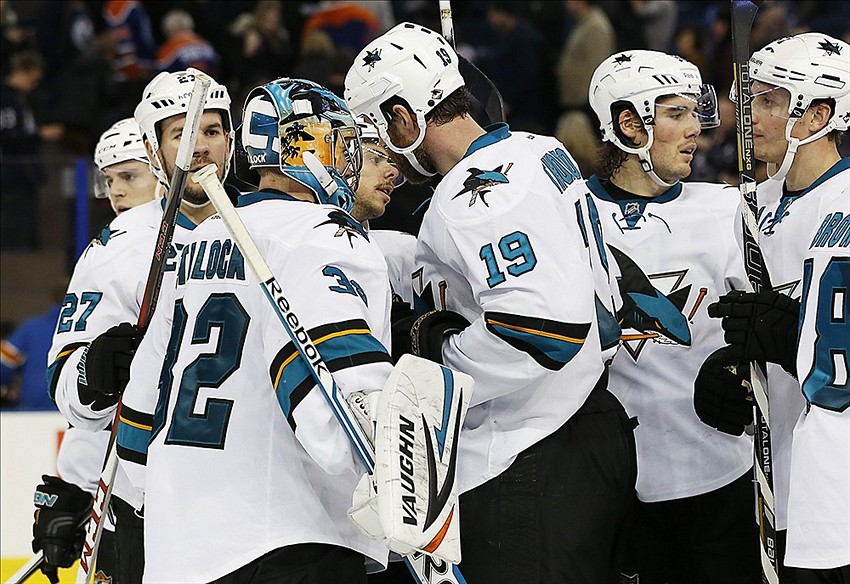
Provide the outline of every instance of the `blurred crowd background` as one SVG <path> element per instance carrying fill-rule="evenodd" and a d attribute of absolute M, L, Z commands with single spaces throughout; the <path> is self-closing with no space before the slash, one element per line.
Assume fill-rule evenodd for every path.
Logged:
<path fill-rule="evenodd" d="M 210 73 L 230 90 L 234 122 L 238 125 L 245 94 L 255 86 L 281 76 L 310 78 L 341 95 L 345 74 L 362 46 L 397 23 L 409 20 L 440 31 L 438 0 L 309 1 L 267 0 L 0 0 L 2 91 L 0 107 L 0 193 L 2 199 L 0 309 L 3 338 L 33 316 L 55 323 L 64 283 L 80 250 L 73 243 L 80 221 L 93 234 L 112 218 L 107 201 L 91 199 L 82 208 L 75 194 L 86 189 L 94 146 L 100 134 L 118 119 L 131 116 L 146 83 L 160 71 L 177 71 L 192 66 Z M 488 75 L 503 95 L 508 121 L 513 129 L 555 135 L 566 144 L 587 177 L 595 171 L 599 139 L 596 119 L 587 102 L 588 85 L 595 66 L 615 51 L 644 48 L 675 53 L 700 66 L 704 82 L 714 84 L 721 102 L 722 126 L 702 134 L 690 180 L 737 183 L 734 106 L 727 98 L 732 79 L 729 0 L 489 0 L 455 0 L 453 9 L 458 51 Z M 850 2 L 839 0 L 767 0 L 760 8 L 751 36 L 752 51 L 782 36 L 817 30 L 850 42 Z M 372 226 L 415 231 L 418 222 L 411 216 L 428 192 L 399 189 L 386 216 Z M 7 407 L 50 408 L 50 401 L 27 405 L 20 389 L 22 360 L 4 344 L 2 404 Z"/>

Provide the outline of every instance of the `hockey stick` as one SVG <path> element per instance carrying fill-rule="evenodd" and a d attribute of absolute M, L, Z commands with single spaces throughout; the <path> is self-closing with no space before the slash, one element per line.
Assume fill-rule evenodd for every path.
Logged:
<path fill-rule="evenodd" d="M 731 15 L 731 29 L 733 45 L 734 77 L 736 88 L 736 124 L 738 143 L 740 191 L 742 199 L 744 260 L 750 291 L 758 291 L 771 288 L 765 263 L 758 242 L 759 232 L 755 217 L 757 210 L 756 190 L 757 186 L 754 169 L 755 156 L 754 149 L 749 68 L 749 36 L 760 1 L 732 0 Z M 776 550 L 775 505 L 772 470 L 773 459 L 769 415 L 769 405 L 765 372 L 761 364 L 753 362 L 751 366 L 751 383 L 755 399 L 754 414 L 755 425 L 754 448 L 754 470 L 756 481 L 756 513 L 759 525 L 762 581 L 769 584 L 778 584 Z"/>
<path fill-rule="evenodd" d="M 297 335 L 292 331 L 300 326 L 301 321 L 279 283 L 235 209 L 217 175 L 215 164 L 210 164 L 194 174 L 193 181 L 201 184 L 258 281 L 266 297 L 304 362 L 308 364 L 311 374 L 353 446 L 359 458 L 371 475 L 375 469 L 375 455 L 373 447 L 364 431 L 350 410 L 350 406 L 341 394 L 329 369 L 306 330 L 302 329 L 303 334 Z M 425 554 L 416 554 L 404 558 L 417 583 L 466 584 L 457 567 L 434 559 Z M 324 177 L 319 177 L 320 182 L 325 185 Z M 441 579 L 432 581 L 432 576 Z"/>
<path fill-rule="evenodd" d="M 175 161 L 175 165 L 160 226 L 136 326 L 141 330 L 145 329 L 156 306 L 163 280 L 165 260 L 177 221 L 177 217 L 194 151 L 207 94 L 212 80 L 205 75 L 196 75 Z M 99 481 L 91 516 L 86 529 L 86 535 L 76 584 L 83 584 L 90 581 L 102 537 L 104 511 L 108 508 L 118 464 L 117 448 L 115 439 L 120 418 L 121 402 L 119 398 L 113 422 L 109 449 L 102 473 Z"/>
<path fill-rule="evenodd" d="M 459 63 L 459 71 L 473 97 L 480 103 L 489 119 L 490 123 L 502 122 L 506 120 L 502 96 L 492 81 L 477 67 L 458 53 Z M 454 33 L 451 5 L 450 0 L 439 0 L 441 28 L 442 36 L 456 49 L 456 43 Z"/>

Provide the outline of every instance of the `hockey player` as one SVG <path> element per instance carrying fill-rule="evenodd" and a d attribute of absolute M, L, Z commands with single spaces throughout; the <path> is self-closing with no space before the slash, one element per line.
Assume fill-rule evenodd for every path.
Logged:
<path fill-rule="evenodd" d="M 72 425 L 82 430 L 97 431 L 106 428 L 112 420 L 117 402 L 127 382 L 130 362 L 142 333 L 129 323 L 137 321 L 165 199 L 152 201 L 121 213 L 88 247 L 75 268 L 48 359 L 49 386 L 60 410 Z M 160 74 L 148 85 L 134 117 L 141 128 L 151 169 L 165 189 L 172 174 L 195 71 L 191 69 L 184 72 Z M 115 517 L 120 583 L 140 582 L 143 568 L 141 511 L 143 494 L 129 483 L 119 467 L 114 483 L 111 509 Z M 214 83 L 210 89 L 193 157 L 192 170 L 213 161 L 226 171 L 231 151 L 230 99 L 224 86 Z M 201 188 L 193 183 L 187 185 L 166 269 L 166 283 L 176 268 L 176 260 L 182 249 L 180 239 L 214 211 Z M 101 451 L 94 476 L 98 476 L 102 458 Z M 120 553 L 121 549 L 135 552 Z"/>
<path fill-rule="evenodd" d="M 755 158 L 768 163 L 769 178 L 758 186 L 760 244 L 774 291 L 726 299 L 735 315 L 775 313 L 781 307 L 795 316 L 809 285 L 808 303 L 815 302 L 817 286 L 824 295 L 820 302 L 828 302 L 830 289 L 842 276 L 847 287 L 846 259 L 850 208 L 850 158 L 841 158 L 837 147 L 850 122 L 850 45 L 822 33 L 806 33 L 777 40 L 752 55 L 750 63 Z M 782 583 L 839 581 L 850 578 L 850 512 L 847 495 L 850 461 L 847 401 L 824 401 L 823 397 L 846 385 L 848 332 L 840 326 L 841 303 L 836 299 L 831 323 L 814 304 L 805 308 L 798 359 L 786 350 L 785 362 L 769 355 L 768 376 L 778 551 Z M 717 413 L 702 418 L 714 426 L 726 422 L 725 412 L 746 411 L 751 405 L 744 390 L 726 394 L 708 394 L 717 404 Z M 756 338 L 768 354 L 781 339 L 778 331 L 774 341 L 765 329 L 755 328 L 765 334 Z M 835 256 L 825 274 L 811 274 L 810 268 L 825 269 L 820 258 L 827 258 Z M 813 323 L 818 322 L 818 340 L 812 336 Z M 753 358 L 752 347 L 745 347 L 744 357 Z M 796 340 L 796 320 L 788 333 Z M 818 358 L 833 354 L 832 364 Z M 749 326 L 748 322 L 738 322 L 737 327 Z M 724 328 L 736 325 L 724 320 Z"/>
<path fill-rule="evenodd" d="M 176 289 L 166 290 L 134 361 L 119 432 L 119 453 L 132 478 L 145 474 L 145 506 L 146 582 L 366 582 L 365 558 L 386 566 L 387 549 L 383 542 L 366 538 L 346 516 L 362 467 L 354 460 L 349 443 L 222 221 L 206 221 L 196 230 L 176 263 Z M 344 395 L 356 390 L 380 390 L 391 369 L 388 320 L 390 295 L 385 261 L 360 224 L 349 215 L 361 156 L 356 126 L 344 102 L 320 86 L 304 80 L 281 79 L 253 89 L 246 99 L 240 136 L 250 172 L 258 174 L 259 190 L 239 197 L 238 210 L 265 259 L 281 277 L 289 301 L 300 310 L 292 329 L 311 335 Z M 329 196 L 301 159 L 306 149 L 315 154 L 338 188 Z"/>
<path fill-rule="evenodd" d="M 640 583 L 759 583 L 758 531 L 753 516 L 752 466 L 753 444 L 740 425 L 734 437 L 703 425 L 694 410 L 693 385 L 703 363 L 724 345 L 721 327 L 707 315 L 707 304 L 727 292 L 744 286 L 746 278 L 740 244 L 740 199 L 737 189 L 724 185 L 680 182 L 689 176 L 700 130 L 718 125 L 717 103 L 713 87 L 703 84 L 697 67 L 684 59 L 656 51 L 635 50 L 614 54 L 601 63 L 592 76 L 588 99 L 598 119 L 604 143 L 601 158 L 602 175 L 589 178 L 584 186 L 596 203 L 610 261 L 614 264 L 623 305 L 617 314 L 623 331 L 623 344 L 610 369 L 610 389 L 640 422 L 635 431 L 639 464 L 632 543 L 633 556 L 622 568 L 627 576 L 639 572 Z M 741 387 L 742 378 L 728 373 L 731 383 Z"/>
<path fill-rule="evenodd" d="M 634 487 L 635 462 L 631 427 L 620 403 L 607 390 L 588 245 L 598 234 L 576 210 L 584 204 L 563 192 L 581 176 L 562 144 L 549 137 L 510 132 L 506 124 L 483 129 L 469 116 L 469 99 L 453 48 L 438 34 L 418 25 L 403 22 L 365 47 L 346 76 L 345 96 L 353 111 L 371 118 L 405 176 L 414 183 L 436 173 L 444 175 L 425 216 L 417 243 L 414 291 L 422 307 L 442 309 L 420 317 L 410 332 L 415 353 L 471 375 L 477 382 L 460 440 L 458 471 L 461 508 L 462 573 L 469 582 L 607 582 L 615 540 Z"/>
<path fill-rule="evenodd" d="M 37 491 L 46 495 L 60 495 L 53 506 L 40 506 L 33 529 L 35 552 L 42 548 L 46 562 L 42 569 L 51 578 L 57 567 L 68 567 L 80 557 L 84 534 L 78 527 L 80 518 L 86 516 L 91 508 L 109 438 L 109 430 L 91 431 L 71 426 L 65 433 L 57 459 L 58 477 L 45 476 Z M 94 161 L 98 170 L 95 181 L 95 197 L 109 199 L 113 210 L 118 216 L 125 211 L 153 200 L 159 188 L 157 179 L 150 171 L 141 131 L 133 118 L 118 121 L 101 135 L 95 148 Z M 115 549 L 113 525 L 107 521 L 97 567 L 98 574 L 117 583 L 120 579 L 114 557 Z M 64 309 L 68 308 L 69 297 L 65 296 Z"/>

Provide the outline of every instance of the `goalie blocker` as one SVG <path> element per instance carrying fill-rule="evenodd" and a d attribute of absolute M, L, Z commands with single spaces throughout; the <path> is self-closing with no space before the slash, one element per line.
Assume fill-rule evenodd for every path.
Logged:
<path fill-rule="evenodd" d="M 455 480 L 457 461 L 457 445 L 474 384 L 472 377 L 408 353 L 402 357 L 394 368 L 378 398 L 368 400 L 372 408 L 368 415 L 375 424 L 375 471 L 373 475 L 364 475 L 355 492 L 350 517 L 363 531 L 373 538 L 386 538 L 388 547 L 394 552 L 404 555 L 420 552 L 457 564 L 461 559 L 457 484 Z"/>

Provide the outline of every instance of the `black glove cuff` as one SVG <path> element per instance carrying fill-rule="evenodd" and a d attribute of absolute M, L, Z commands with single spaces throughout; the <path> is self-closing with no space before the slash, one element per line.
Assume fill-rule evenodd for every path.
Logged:
<path fill-rule="evenodd" d="M 420 317 L 414 322 L 410 332 L 411 346 L 412 353 L 423 358 L 442 364 L 442 347 L 445 337 L 455 334 L 465 329 L 470 323 L 461 315 L 452 311 L 443 310 L 439 311 L 432 311 Z"/>

